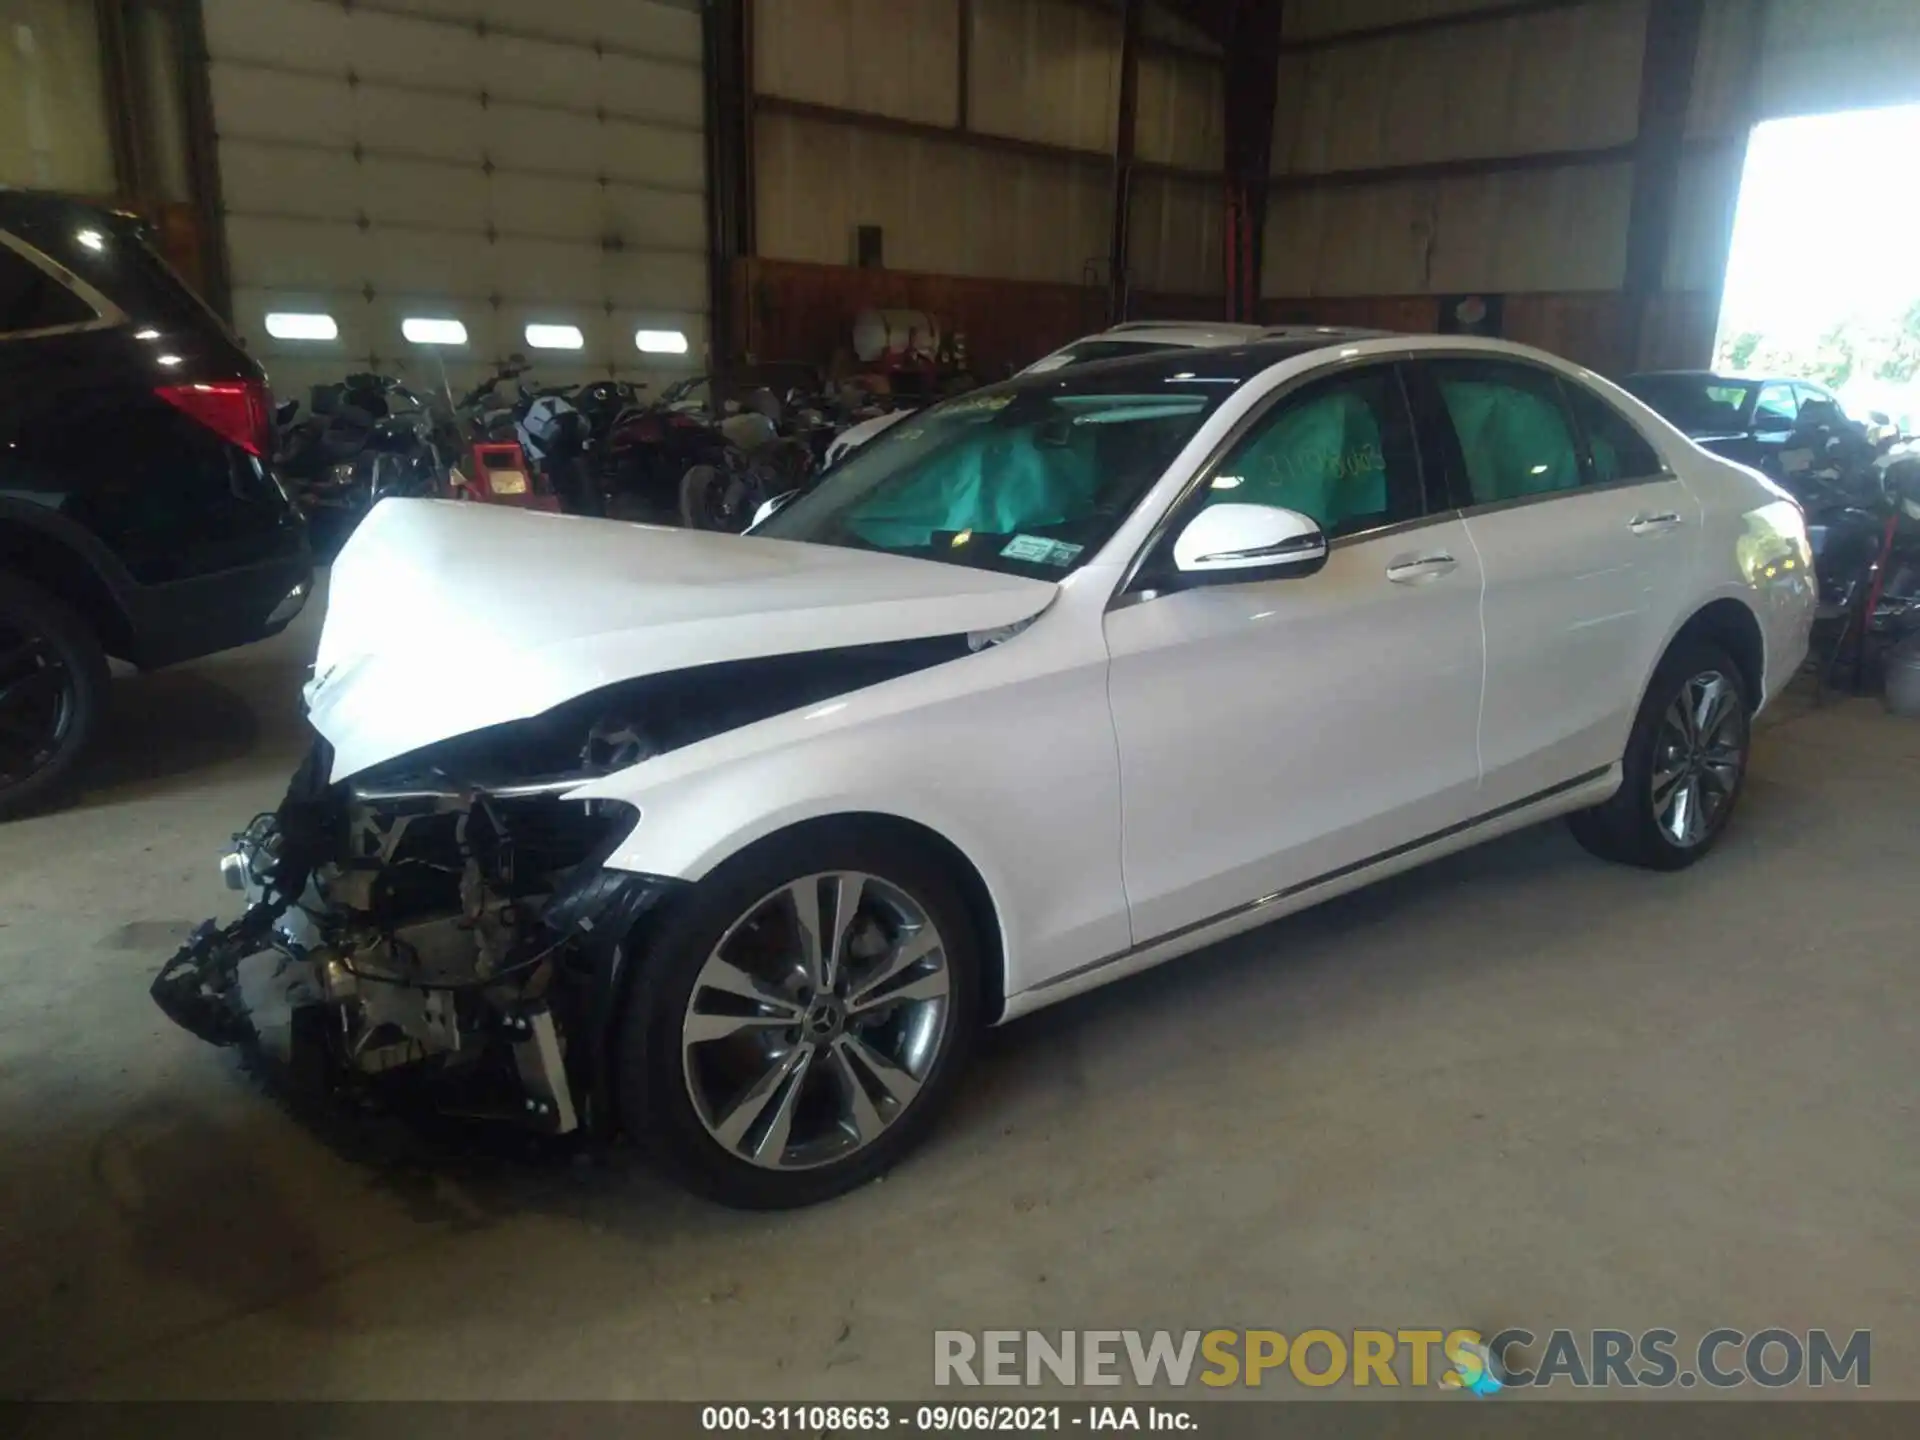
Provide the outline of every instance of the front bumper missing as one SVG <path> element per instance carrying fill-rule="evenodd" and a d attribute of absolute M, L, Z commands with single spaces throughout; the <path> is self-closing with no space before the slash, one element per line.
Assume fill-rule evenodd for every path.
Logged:
<path fill-rule="evenodd" d="M 155 1002 L 176 1024 L 214 1045 L 242 1047 L 284 1075 L 363 1102 L 386 1095 L 428 1096 L 427 1109 L 563 1135 L 585 1126 L 608 1134 L 614 1110 L 610 1046 L 638 922 L 684 882 L 603 869 L 597 854 L 551 894 L 538 922 L 547 938 L 539 944 L 556 958 L 550 981 L 529 992 L 508 981 L 496 986 L 469 980 L 419 986 L 366 974 L 367 957 L 322 936 L 313 904 L 325 904 L 312 888 L 299 908 L 283 903 L 260 878 L 277 869 L 282 845 L 274 828 L 255 825 L 222 863 L 223 877 L 255 900 L 238 920 L 224 926 L 204 921 L 163 967 L 150 988 Z M 341 1040 L 351 1016 L 366 1037 L 368 1015 L 393 1017 L 404 1011 L 410 1019 L 402 1028 L 428 1042 L 356 1047 Z"/>

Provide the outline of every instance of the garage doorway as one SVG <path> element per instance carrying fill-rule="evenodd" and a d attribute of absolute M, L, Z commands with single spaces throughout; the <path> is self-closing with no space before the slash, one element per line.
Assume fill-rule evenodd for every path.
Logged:
<path fill-rule="evenodd" d="M 1913 179 L 1920 154 L 1920 105 L 1769 121 L 1753 131 L 1744 172 L 1715 347 L 1715 366 L 1725 371 L 1790 375 L 1821 381 L 1834 390 L 1857 418 L 1877 410 L 1899 419 L 1909 433 L 1920 427 L 1920 268 L 1913 260 L 1920 196 Z"/>

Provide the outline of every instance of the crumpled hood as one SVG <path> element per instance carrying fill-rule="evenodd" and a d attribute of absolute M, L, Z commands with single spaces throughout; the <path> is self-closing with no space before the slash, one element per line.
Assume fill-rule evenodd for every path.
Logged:
<path fill-rule="evenodd" d="M 725 661 L 994 629 L 1032 618 L 1049 604 L 1058 587 L 1048 582 L 866 551 L 545 514 L 470 502 L 388 498 L 372 510 L 335 561 L 314 677 L 305 690 L 313 725 L 335 748 L 334 781 L 439 740 L 543 712 L 569 699 L 620 681 Z"/>

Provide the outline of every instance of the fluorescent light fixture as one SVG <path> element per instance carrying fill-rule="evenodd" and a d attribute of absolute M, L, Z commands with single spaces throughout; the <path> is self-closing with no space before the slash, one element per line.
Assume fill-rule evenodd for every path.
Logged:
<path fill-rule="evenodd" d="M 277 312 L 266 314 L 265 325 L 269 334 L 276 339 L 306 341 L 332 341 L 338 339 L 338 325 L 332 316 L 322 313 Z"/>
<path fill-rule="evenodd" d="M 147 328 L 136 332 L 135 338 L 142 341 L 149 342 L 156 341 L 161 338 L 161 333 L 157 329 Z"/>
<path fill-rule="evenodd" d="M 168 354 L 157 357 L 160 365 L 168 367 L 175 367 L 183 363 L 181 356 Z"/>
<path fill-rule="evenodd" d="M 103 252 L 105 248 L 105 241 L 103 235 L 97 229 L 81 229 L 75 236 L 78 243 L 90 250 L 96 252 Z"/>
<path fill-rule="evenodd" d="M 524 330 L 526 342 L 532 348 L 554 350 L 580 350 L 584 348 L 584 335 L 579 327 L 565 324 L 528 324 Z"/>
<path fill-rule="evenodd" d="M 655 330 L 643 329 L 636 332 L 635 343 L 640 352 L 655 354 L 686 354 L 689 348 L 687 337 L 684 333 L 676 330 Z"/>
<path fill-rule="evenodd" d="M 402 328 L 405 339 L 414 344 L 429 345 L 462 346 L 468 342 L 468 331 L 462 322 L 452 319 L 410 317 L 403 320 Z"/>

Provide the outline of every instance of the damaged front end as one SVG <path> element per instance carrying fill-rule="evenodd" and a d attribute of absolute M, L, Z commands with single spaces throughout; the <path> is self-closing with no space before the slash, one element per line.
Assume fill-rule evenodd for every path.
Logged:
<path fill-rule="evenodd" d="M 644 921 L 688 882 L 608 868 L 606 862 L 640 819 L 635 808 L 615 800 L 566 798 L 591 782 L 715 734 L 971 654 L 968 635 L 948 636 L 734 661 L 644 677 L 589 692 L 541 714 L 455 736 L 339 780 L 333 745 L 318 737 L 275 812 L 254 819 L 221 862 L 228 885 L 246 894 L 247 910 L 228 926 L 205 922 L 158 974 L 152 997 L 181 1026 L 216 1045 L 243 1045 L 300 1084 L 377 1100 L 408 1092 L 438 1111 L 513 1121 L 555 1134 L 612 1124 L 609 1040 L 629 961 L 644 962 Z"/>
<path fill-rule="evenodd" d="M 203 924 L 159 973 L 151 992 L 163 1011 L 186 1029 L 217 1045 L 244 1045 L 296 1082 L 373 1100 L 404 1085 L 439 1111 L 506 1120 L 558 1135 L 608 1119 L 605 1038 L 617 989 L 620 940 L 680 882 L 606 869 L 603 862 L 638 819 L 632 807 L 608 800 L 567 800 L 566 793 L 641 756 L 631 733 L 595 727 L 575 769 L 512 780 L 495 778 L 483 769 L 485 747 L 467 745 L 329 785 L 330 746 L 318 740 L 277 811 L 256 818 L 221 862 L 228 885 L 247 894 L 247 909 L 232 925 Z"/>

